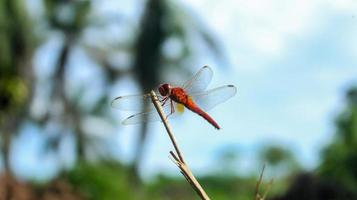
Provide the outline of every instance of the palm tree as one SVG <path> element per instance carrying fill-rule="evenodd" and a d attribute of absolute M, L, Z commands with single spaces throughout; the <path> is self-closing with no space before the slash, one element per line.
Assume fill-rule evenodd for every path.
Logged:
<path fill-rule="evenodd" d="M 210 49 L 219 61 L 224 61 L 224 57 L 221 53 L 219 44 L 205 27 L 193 16 L 180 5 L 174 1 L 162 0 L 148 0 L 146 4 L 144 13 L 142 17 L 139 31 L 134 50 L 135 59 L 133 63 L 133 68 L 142 92 L 147 92 L 159 84 L 163 79 L 163 75 L 164 68 L 173 67 L 179 68 L 185 70 L 187 64 L 190 60 L 194 59 L 194 55 L 199 51 L 193 43 L 200 39 L 206 46 L 209 51 Z M 140 136 L 136 145 L 136 151 L 132 169 L 137 172 L 137 170 L 144 153 L 143 151 L 148 131 L 148 124 L 142 124 L 140 131 Z M 182 47 L 181 52 L 175 56 L 167 56 L 163 50 L 164 45 L 174 39 L 179 42 L 177 45 Z"/>

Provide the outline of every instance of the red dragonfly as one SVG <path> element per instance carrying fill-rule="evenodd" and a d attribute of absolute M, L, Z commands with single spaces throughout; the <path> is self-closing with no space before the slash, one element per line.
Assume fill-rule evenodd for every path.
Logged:
<path fill-rule="evenodd" d="M 182 114 L 186 108 L 199 115 L 202 117 L 217 129 L 221 129 L 216 121 L 206 112 L 219 104 L 224 102 L 235 95 L 238 89 L 233 85 L 226 85 L 212 89 L 206 90 L 207 86 L 211 81 L 213 76 L 213 72 L 211 68 L 207 66 L 204 66 L 190 79 L 180 87 L 177 87 L 167 83 L 161 84 L 158 89 L 159 95 L 158 96 L 165 112 L 167 116 L 173 117 Z M 132 124 L 136 124 L 146 122 L 157 121 L 161 120 L 152 103 L 149 92 L 148 94 L 121 96 L 115 98 L 111 103 L 112 107 L 123 110 L 131 110 L 142 111 L 142 112 L 132 115 L 125 119 L 122 123 L 123 125 Z M 146 105 L 150 105 L 143 111 L 140 105 L 143 105 L 144 101 L 148 101 Z"/>

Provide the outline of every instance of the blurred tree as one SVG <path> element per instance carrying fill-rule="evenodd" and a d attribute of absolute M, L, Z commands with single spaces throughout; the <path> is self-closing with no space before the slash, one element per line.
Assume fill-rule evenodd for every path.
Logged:
<path fill-rule="evenodd" d="M 262 163 L 266 163 L 268 164 L 267 171 L 269 171 L 273 172 L 272 177 L 277 178 L 278 176 L 282 176 L 284 174 L 299 171 L 300 167 L 296 159 L 292 153 L 287 149 L 280 146 L 269 145 L 264 148 L 260 153 L 260 159 Z"/>
<path fill-rule="evenodd" d="M 322 162 L 319 168 L 319 172 L 323 177 L 331 179 L 336 181 L 342 184 L 349 189 L 353 191 L 357 191 L 357 87 L 353 87 L 347 92 L 346 97 L 347 104 L 345 109 L 337 119 L 336 124 L 337 130 L 334 139 L 331 144 L 326 147 L 322 153 Z"/>
<path fill-rule="evenodd" d="M 55 102 L 58 101 L 63 105 L 61 116 L 58 120 L 62 127 L 72 127 L 76 136 L 77 148 L 78 159 L 83 159 L 84 153 L 85 134 L 81 126 L 81 119 L 86 115 L 76 103 L 79 103 L 69 97 L 68 93 L 65 89 L 66 83 L 66 75 L 68 68 L 68 64 L 71 52 L 77 44 L 82 32 L 88 23 L 87 19 L 89 14 L 90 6 L 90 1 L 73 1 L 51 0 L 44 0 L 45 6 L 46 19 L 50 28 L 63 34 L 64 37 L 61 49 L 59 51 L 59 55 L 56 62 L 55 71 L 52 76 L 51 83 L 52 87 L 51 94 L 51 100 Z M 51 108 L 47 110 L 47 115 L 44 115 L 43 121 L 49 122 L 51 118 Z M 56 148 L 58 144 L 58 138 L 54 137 L 55 142 L 51 142 L 53 148 Z"/>
<path fill-rule="evenodd" d="M 163 27 L 163 20 L 165 17 L 165 5 L 164 1 L 160 0 L 149 0 L 147 3 L 144 15 L 143 15 L 141 23 L 141 28 L 135 45 L 135 49 L 134 53 L 135 59 L 133 65 L 138 81 L 143 93 L 147 92 L 158 84 L 161 79 L 160 75 L 163 67 L 160 63 L 161 57 L 161 47 L 166 37 L 167 37 Z M 139 162 L 142 160 L 144 146 L 148 128 L 146 123 L 142 125 L 140 133 L 140 137 L 137 144 L 135 156 L 133 164 L 133 169 L 134 181 L 136 181 Z M 143 105 L 144 108 L 150 105 Z"/>
<path fill-rule="evenodd" d="M 276 146 L 268 146 L 270 147 L 266 147 L 261 156 L 262 158 L 262 160 L 264 160 L 269 164 L 273 166 L 275 166 L 287 160 L 290 160 L 292 156 L 288 151 L 280 147 Z"/>
<path fill-rule="evenodd" d="M 11 173 L 9 160 L 9 156 L 12 134 L 16 134 L 20 126 L 20 122 L 24 119 L 28 111 L 29 103 L 33 93 L 33 73 L 31 65 L 35 42 L 31 29 L 32 24 L 29 18 L 22 0 L 5 0 L 0 2 L 0 86 L 0 121 L 1 147 L 5 172 Z"/>

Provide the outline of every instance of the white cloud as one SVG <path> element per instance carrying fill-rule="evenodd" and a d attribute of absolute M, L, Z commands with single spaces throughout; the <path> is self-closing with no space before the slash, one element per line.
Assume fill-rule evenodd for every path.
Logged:
<path fill-rule="evenodd" d="M 327 0 L 327 3 L 333 8 L 338 10 L 349 11 L 356 11 L 357 5 L 357 1 L 355 0 Z"/>
<path fill-rule="evenodd" d="M 253 31 L 248 33 L 247 40 L 250 44 L 252 46 L 256 49 L 260 51 L 260 53 L 261 53 L 272 56 L 278 56 L 282 54 L 284 46 L 284 41 L 285 39 L 279 32 L 266 29 L 262 28 L 264 29 L 259 30 L 259 28 L 256 28 L 254 32 Z"/>
<path fill-rule="evenodd" d="M 246 49 L 250 49 L 266 56 L 282 56 L 291 37 L 300 37 L 314 30 L 315 25 L 320 19 L 317 12 L 321 6 L 319 1 L 300 0 L 298 1 L 284 1 L 278 0 L 266 1 L 254 0 L 248 1 L 244 0 L 230 1 L 201 1 L 199 0 L 189 4 L 203 17 L 212 24 L 213 28 L 230 43 L 226 45 L 234 45 L 234 48 Z"/>

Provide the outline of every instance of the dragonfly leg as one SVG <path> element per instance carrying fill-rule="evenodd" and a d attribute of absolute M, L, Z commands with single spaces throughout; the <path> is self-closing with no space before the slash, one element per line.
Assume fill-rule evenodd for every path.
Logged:
<path fill-rule="evenodd" d="M 161 106 L 164 106 L 168 99 L 168 97 L 166 97 L 161 100 L 159 101 L 162 103 Z"/>
<path fill-rule="evenodd" d="M 164 101 L 163 100 L 167 98 L 168 97 L 157 96 L 160 102 Z"/>
<path fill-rule="evenodd" d="M 170 110 L 171 108 L 170 112 L 166 117 L 166 119 L 175 112 L 174 105 L 172 99 L 170 99 Z"/>

